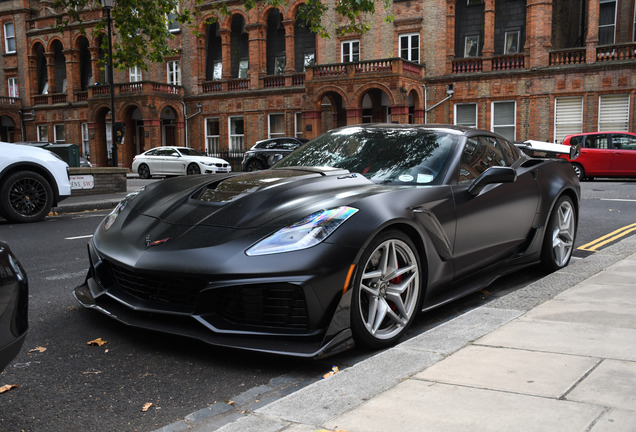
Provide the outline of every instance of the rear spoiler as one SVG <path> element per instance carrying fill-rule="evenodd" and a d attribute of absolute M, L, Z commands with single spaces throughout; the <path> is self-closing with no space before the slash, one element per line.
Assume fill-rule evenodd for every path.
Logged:
<path fill-rule="evenodd" d="M 572 145 L 565 145 L 533 140 L 527 140 L 523 142 L 515 142 L 515 145 L 530 156 L 544 158 L 554 158 L 561 154 L 569 155 L 569 159 L 572 160 L 576 159 L 580 154 L 580 144 Z"/>

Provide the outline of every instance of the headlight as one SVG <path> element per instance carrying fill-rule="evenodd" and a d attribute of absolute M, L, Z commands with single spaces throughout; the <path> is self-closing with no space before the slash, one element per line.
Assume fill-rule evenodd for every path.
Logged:
<path fill-rule="evenodd" d="M 324 240 L 340 226 L 344 222 L 358 211 L 358 209 L 344 206 L 340 207 L 316 212 L 287 227 L 281 229 L 270 236 L 262 240 L 247 250 L 246 255 L 251 256 L 273 254 L 300 250 L 308 248 L 318 244 Z"/>
<path fill-rule="evenodd" d="M 128 194 L 122 200 L 113 210 L 106 218 L 104 224 L 104 229 L 108 231 L 115 221 L 117 217 L 125 208 L 129 202 L 142 192 L 144 188 L 138 190 Z"/>

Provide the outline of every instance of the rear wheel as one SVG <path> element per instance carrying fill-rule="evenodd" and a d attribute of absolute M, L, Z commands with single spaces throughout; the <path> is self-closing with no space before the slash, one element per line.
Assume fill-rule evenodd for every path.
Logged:
<path fill-rule="evenodd" d="M 572 165 L 575 172 L 579 180 L 579 181 L 583 181 L 585 178 L 585 171 L 583 167 L 579 164 L 577 163 L 573 163 Z"/>
<path fill-rule="evenodd" d="M 257 160 L 254 159 L 249 161 L 246 165 L 246 171 L 256 171 L 264 169 L 264 167 L 262 163 Z"/>
<path fill-rule="evenodd" d="M 410 239 L 400 231 L 389 231 L 376 237 L 363 254 L 354 280 L 351 316 L 351 327 L 356 344 L 373 349 L 385 348 L 394 344 L 402 337 L 412 323 L 419 308 L 421 289 L 420 281 L 421 265 L 416 249 Z"/>
<path fill-rule="evenodd" d="M 542 247 L 542 266 L 549 272 L 555 271 L 567 266 L 572 255 L 577 226 L 577 211 L 571 199 L 566 196 L 562 196 L 557 202 L 548 220 L 544 240 Z"/>
<path fill-rule="evenodd" d="M 151 178 L 150 170 L 147 164 L 141 164 L 140 166 L 139 164 L 138 171 L 139 177 L 142 179 L 147 179 Z"/>
<path fill-rule="evenodd" d="M 19 171 L 10 175 L 4 180 L 0 190 L 0 213 L 8 220 L 14 222 L 33 222 L 42 220 L 47 216 L 53 204 L 53 191 L 51 186 L 47 180 L 41 175 L 35 172 L 29 171 Z"/>
<path fill-rule="evenodd" d="M 186 175 L 196 175 L 201 173 L 200 167 L 196 164 L 192 163 L 193 164 L 188 165 L 186 173 L 188 174 Z"/>

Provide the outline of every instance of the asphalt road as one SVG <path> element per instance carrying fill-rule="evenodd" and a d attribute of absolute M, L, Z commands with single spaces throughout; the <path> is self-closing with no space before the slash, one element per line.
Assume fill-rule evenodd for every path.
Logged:
<path fill-rule="evenodd" d="M 343 368 L 370 354 L 356 350 L 321 361 L 306 361 L 209 347 L 195 341 L 127 328 L 101 315 L 79 307 L 70 293 L 83 280 L 87 266 L 86 245 L 88 239 L 106 211 L 51 217 L 38 224 L 12 225 L 0 220 L 0 238 L 9 242 L 26 269 L 30 284 L 30 329 L 24 348 L 18 357 L 0 376 L 0 385 L 17 384 L 17 388 L 0 395 L 0 431 L 62 431 L 75 430 L 124 431 L 152 431 L 181 419 L 191 413 L 206 407 L 228 403 L 243 392 L 279 381 L 282 391 L 293 391 L 294 387 L 319 379 L 334 365 Z M 596 181 L 583 183 L 583 198 L 577 247 L 635 222 L 636 181 Z M 410 334 L 416 334 L 477 306 L 538 279 L 542 274 L 538 269 L 532 268 L 499 280 L 487 289 L 417 319 Z M 107 342 L 102 347 L 87 344 L 98 337 Z M 575 259 L 581 259 L 593 252 L 576 250 Z M 148 403 L 153 404 L 146 412 L 141 409 Z"/>

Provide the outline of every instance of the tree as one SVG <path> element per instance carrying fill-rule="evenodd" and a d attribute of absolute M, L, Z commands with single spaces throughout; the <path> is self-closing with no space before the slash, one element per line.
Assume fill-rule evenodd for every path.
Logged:
<path fill-rule="evenodd" d="M 189 0 L 189 6 L 177 0 L 116 0 L 111 12 L 112 21 L 114 29 L 113 48 L 113 63 L 116 68 L 121 69 L 136 66 L 147 69 L 147 63 L 163 63 L 166 57 L 174 54 L 168 42 L 174 35 L 168 30 L 168 20 L 174 20 L 183 26 L 189 26 L 196 32 L 194 25 L 203 5 L 215 7 L 222 14 L 230 14 L 230 6 L 225 2 L 217 2 L 205 3 L 205 0 Z M 364 19 L 367 15 L 376 13 L 376 0 L 334 0 L 333 12 L 343 19 L 344 24 L 337 29 L 338 33 L 363 32 L 368 30 L 369 26 Z M 84 11 L 102 7 L 98 0 L 55 0 L 52 6 L 66 17 L 59 22 L 61 31 L 72 22 L 84 23 Z M 322 37 L 329 37 L 330 32 L 323 22 L 323 16 L 331 8 L 320 0 L 307 0 L 296 19 L 303 20 L 310 29 Z M 244 0 L 240 3 L 247 11 L 260 5 L 284 6 L 286 0 Z M 98 30 L 106 28 L 106 22 L 104 17 L 94 26 Z M 391 0 L 377 0 L 388 10 Z"/>

